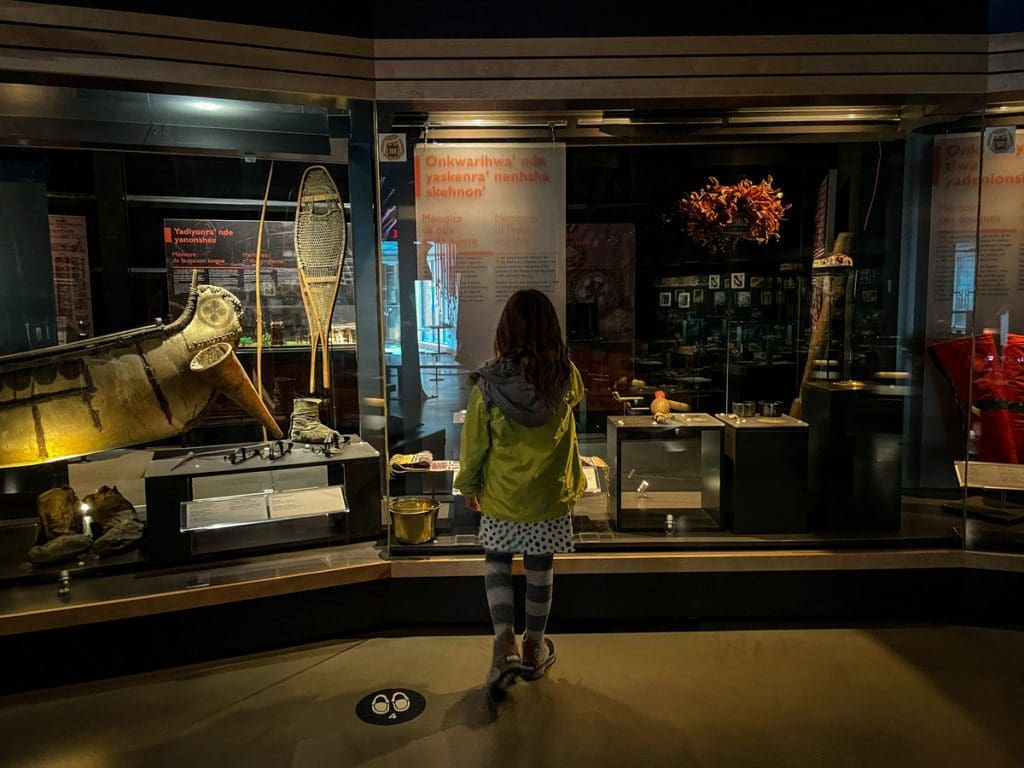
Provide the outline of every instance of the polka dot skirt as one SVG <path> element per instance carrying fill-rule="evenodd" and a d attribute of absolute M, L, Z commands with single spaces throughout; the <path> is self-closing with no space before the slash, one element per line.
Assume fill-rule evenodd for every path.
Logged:
<path fill-rule="evenodd" d="M 527 523 L 501 520 L 482 514 L 478 537 L 479 544 L 486 550 L 511 553 L 536 555 L 574 552 L 571 516 L 567 515 L 551 520 Z"/>

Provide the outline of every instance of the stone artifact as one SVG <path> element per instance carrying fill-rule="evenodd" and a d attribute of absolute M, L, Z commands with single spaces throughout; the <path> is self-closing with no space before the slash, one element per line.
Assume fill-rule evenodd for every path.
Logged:
<path fill-rule="evenodd" d="M 346 243 L 346 225 L 343 203 L 336 186 L 327 169 L 322 166 L 310 166 L 303 174 L 297 196 L 298 207 L 294 232 L 294 246 L 303 299 L 310 328 L 311 363 L 310 378 L 310 393 L 314 393 L 317 347 L 322 347 L 322 367 L 323 387 L 329 387 L 329 366 L 328 347 L 332 315 L 340 283 Z"/>
<path fill-rule="evenodd" d="M 47 541 L 69 534 L 81 534 L 83 530 L 83 524 L 82 515 L 78 498 L 74 490 L 68 486 L 64 486 L 46 491 L 37 498 L 37 509 L 42 525 L 44 537 Z"/>
<path fill-rule="evenodd" d="M 341 438 L 340 433 L 321 423 L 319 419 L 319 409 L 321 401 L 319 398 L 295 398 L 294 403 L 289 436 L 289 440 L 296 442 L 311 443 L 325 443 L 338 444 Z"/>
<path fill-rule="evenodd" d="M 0 468 L 32 464 L 167 438 L 181 433 L 198 424 L 219 392 L 223 391 L 278 438 L 282 433 L 233 354 L 242 330 L 238 319 L 243 307 L 233 294 L 217 286 L 197 285 L 196 273 L 184 313 L 171 324 L 158 324 L 54 347 L 0 357 Z"/>
<path fill-rule="evenodd" d="M 70 534 L 68 535 L 60 536 L 42 545 L 32 547 L 29 551 L 28 556 L 31 563 L 38 565 L 49 565 L 75 558 L 88 551 L 93 546 L 93 541 L 90 537 L 83 534 Z"/>

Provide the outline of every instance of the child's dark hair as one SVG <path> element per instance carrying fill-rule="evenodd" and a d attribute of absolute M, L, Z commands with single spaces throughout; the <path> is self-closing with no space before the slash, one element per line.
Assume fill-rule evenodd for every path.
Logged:
<path fill-rule="evenodd" d="M 547 296 L 537 289 L 519 290 L 508 299 L 498 324 L 494 342 L 495 357 L 508 359 L 522 366 L 526 380 L 533 386 L 542 401 L 553 405 L 566 394 L 570 380 L 570 361 L 555 308 Z"/>

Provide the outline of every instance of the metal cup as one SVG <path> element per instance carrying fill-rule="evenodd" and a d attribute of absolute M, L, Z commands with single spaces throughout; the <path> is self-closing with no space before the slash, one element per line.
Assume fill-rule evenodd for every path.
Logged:
<path fill-rule="evenodd" d="M 758 404 L 760 408 L 761 415 L 767 417 L 779 417 L 782 413 L 782 403 L 779 401 L 760 401 Z"/>
<path fill-rule="evenodd" d="M 732 405 L 732 411 L 737 417 L 746 418 L 754 417 L 756 412 L 756 403 L 753 401 L 734 401 Z"/>

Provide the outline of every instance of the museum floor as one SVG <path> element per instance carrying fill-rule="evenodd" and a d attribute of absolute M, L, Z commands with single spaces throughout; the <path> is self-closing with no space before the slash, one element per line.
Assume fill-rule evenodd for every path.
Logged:
<path fill-rule="evenodd" d="M 559 658 L 548 680 L 513 686 L 509 700 L 493 715 L 479 684 L 488 659 L 489 638 L 480 634 L 353 638 L 204 665 L 0 699 L 0 764 L 6 767 L 116 768 L 122 766 L 312 767 L 327 766 L 674 766 L 1024 766 L 1024 731 L 1019 726 L 1024 690 L 1024 660 L 1020 630 L 938 625 L 832 628 L 744 628 L 722 625 L 697 631 L 556 635 Z M 417 719 L 387 727 L 362 723 L 354 713 L 359 698 L 378 689 L 408 687 L 426 696 L 426 709 Z"/>

